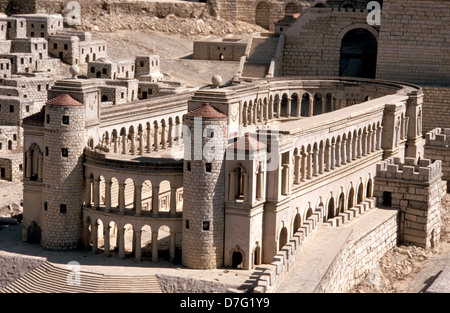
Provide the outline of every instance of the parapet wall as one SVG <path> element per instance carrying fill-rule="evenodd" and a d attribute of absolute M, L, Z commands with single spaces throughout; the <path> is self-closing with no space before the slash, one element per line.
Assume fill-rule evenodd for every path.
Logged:
<path fill-rule="evenodd" d="M 436 128 L 426 134 L 426 142 L 424 148 L 424 157 L 433 160 L 440 160 L 442 166 L 443 180 L 447 181 L 447 192 L 449 191 L 450 183 L 450 128 Z"/>
<path fill-rule="evenodd" d="M 450 89 L 449 87 L 423 86 L 424 97 L 423 100 L 423 116 L 422 125 L 423 133 L 430 131 L 437 127 L 450 128 Z"/>

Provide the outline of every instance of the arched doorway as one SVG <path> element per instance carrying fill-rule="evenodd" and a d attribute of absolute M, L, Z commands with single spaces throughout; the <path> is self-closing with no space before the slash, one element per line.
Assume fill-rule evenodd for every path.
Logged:
<path fill-rule="evenodd" d="M 301 226 L 301 218 L 300 214 L 297 213 L 294 219 L 293 226 L 293 233 L 294 235 Z"/>
<path fill-rule="evenodd" d="M 339 76 L 370 78 L 375 78 L 376 74 L 377 48 L 377 38 L 368 30 L 361 28 L 356 28 L 346 33 L 342 40 L 341 45 L 340 68 Z"/>
<path fill-rule="evenodd" d="M 363 189 L 363 185 L 362 182 L 359 186 L 358 190 L 357 199 L 357 204 L 360 204 L 363 200 L 363 195 L 364 191 Z"/>
<path fill-rule="evenodd" d="M 328 212 L 327 217 L 328 215 L 328 219 L 334 218 L 335 214 L 334 209 L 334 199 L 335 198 L 331 197 L 328 204 Z"/>
<path fill-rule="evenodd" d="M 298 7 L 296 3 L 291 2 L 287 4 L 285 8 L 285 15 L 292 15 L 298 13 L 299 13 L 299 11 Z"/>
<path fill-rule="evenodd" d="M 366 194 L 366 198 L 371 198 L 372 196 L 372 179 L 369 179 L 368 184 L 367 182 Z"/>
<path fill-rule="evenodd" d="M 338 208 L 340 213 L 343 213 L 345 209 L 345 198 L 343 193 L 342 192 L 339 198 L 338 206 L 339 206 Z"/>
<path fill-rule="evenodd" d="M 287 227 L 283 227 L 280 233 L 279 238 L 279 244 L 278 251 L 280 251 L 284 246 L 287 242 L 288 236 L 288 232 L 286 228 Z"/>
<path fill-rule="evenodd" d="M 348 206 L 347 206 L 349 209 L 354 207 L 354 191 L 353 187 L 352 187 L 349 193 L 348 198 Z"/>
<path fill-rule="evenodd" d="M 255 17 L 255 24 L 256 24 L 266 29 L 270 29 L 270 8 L 268 3 L 264 2 L 259 2 L 256 8 Z"/>
<path fill-rule="evenodd" d="M 232 255 L 232 267 L 235 268 L 242 268 L 243 257 L 241 252 L 237 251 L 234 251 Z"/>

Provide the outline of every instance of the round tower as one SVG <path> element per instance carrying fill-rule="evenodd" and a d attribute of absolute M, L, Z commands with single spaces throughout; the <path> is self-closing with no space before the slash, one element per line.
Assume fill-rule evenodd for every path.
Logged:
<path fill-rule="evenodd" d="M 43 162 L 42 222 L 41 237 L 41 244 L 44 248 L 52 250 L 66 250 L 78 248 L 81 236 L 83 189 L 83 167 L 82 163 L 85 144 L 85 121 L 86 117 L 85 106 L 67 94 L 63 94 L 46 102 L 45 108 L 44 133 L 44 140 L 45 150 Z"/>
<path fill-rule="evenodd" d="M 189 268 L 206 269 L 216 268 L 223 265 L 224 231 L 224 210 L 225 190 L 224 186 L 225 176 L 223 161 L 226 143 L 226 132 L 227 116 L 217 110 L 208 104 L 204 104 L 199 108 L 191 111 L 184 116 L 184 123 L 190 130 L 191 143 L 185 139 L 185 152 L 183 180 L 183 221 L 182 244 L 182 263 Z M 209 152 L 215 149 L 215 153 L 202 153 L 210 148 Z"/>

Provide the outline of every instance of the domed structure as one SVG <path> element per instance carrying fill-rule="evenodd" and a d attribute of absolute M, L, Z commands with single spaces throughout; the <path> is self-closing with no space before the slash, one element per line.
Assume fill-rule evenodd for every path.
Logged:
<path fill-rule="evenodd" d="M 214 75 L 211 80 L 213 85 L 217 88 L 222 84 L 222 77 L 219 75 Z"/>

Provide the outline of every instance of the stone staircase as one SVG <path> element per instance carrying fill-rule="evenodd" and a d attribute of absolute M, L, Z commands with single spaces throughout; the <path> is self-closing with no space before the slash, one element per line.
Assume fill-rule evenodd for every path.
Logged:
<path fill-rule="evenodd" d="M 270 66 L 271 60 L 275 57 L 277 49 L 279 38 L 278 36 L 264 36 L 260 37 L 253 37 L 248 57 L 245 62 L 241 76 L 244 77 L 263 78 L 268 74 Z"/>
<path fill-rule="evenodd" d="M 92 273 L 82 271 L 74 273 L 73 271 L 55 266 L 49 262 L 45 262 L 22 277 L 0 290 L 0 293 L 162 293 L 162 290 L 157 279 L 154 275 L 138 276 L 115 276 Z M 80 284 L 68 284 L 68 276 L 69 282 L 73 282 L 75 278 L 79 279 Z"/>

